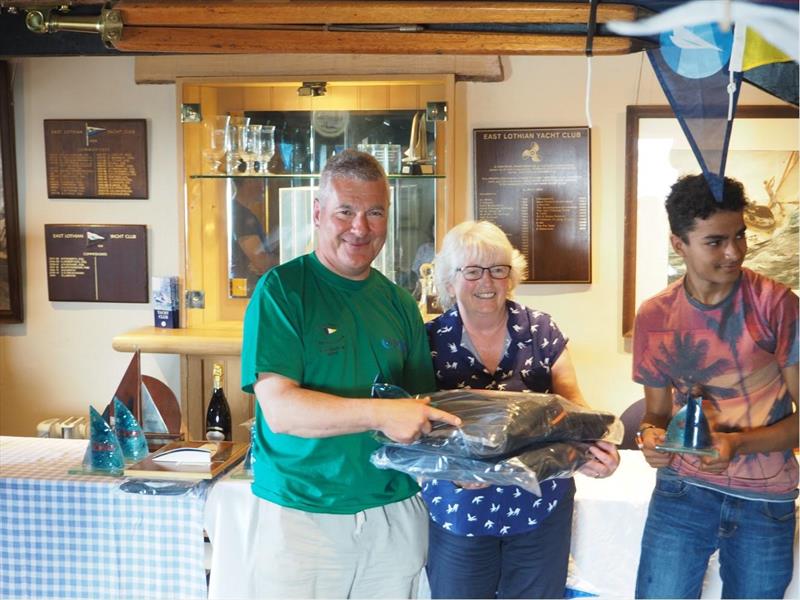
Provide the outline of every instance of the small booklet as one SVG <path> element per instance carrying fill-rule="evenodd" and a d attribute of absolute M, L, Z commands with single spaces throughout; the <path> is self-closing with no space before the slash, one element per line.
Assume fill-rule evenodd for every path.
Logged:
<path fill-rule="evenodd" d="M 125 468 L 124 473 L 126 477 L 142 479 L 158 479 L 191 480 L 213 479 L 240 462 L 246 454 L 249 444 L 235 442 L 175 441 L 150 454 L 145 458 Z"/>

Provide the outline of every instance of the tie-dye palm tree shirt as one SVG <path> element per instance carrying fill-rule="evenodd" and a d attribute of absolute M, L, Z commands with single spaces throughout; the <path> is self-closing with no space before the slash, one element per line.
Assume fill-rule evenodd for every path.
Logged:
<path fill-rule="evenodd" d="M 744 268 L 742 275 L 727 298 L 715 305 L 702 305 L 686 292 L 682 278 L 642 304 L 635 320 L 633 354 L 633 380 L 645 386 L 656 388 L 673 387 L 673 415 L 686 403 L 687 395 L 694 384 L 702 384 L 708 401 L 703 406 L 715 430 L 723 432 L 743 431 L 772 424 L 792 414 L 792 400 L 781 369 L 798 366 L 798 297 L 783 285 Z M 737 455 L 721 475 L 699 471 L 699 458 L 686 454 L 675 454 L 668 468 L 688 481 L 748 498 L 789 499 L 797 496 L 798 464 L 791 449 L 782 451 Z"/>

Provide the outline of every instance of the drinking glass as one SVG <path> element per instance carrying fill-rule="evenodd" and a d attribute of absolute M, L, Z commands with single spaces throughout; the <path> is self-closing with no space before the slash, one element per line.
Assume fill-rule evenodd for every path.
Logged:
<path fill-rule="evenodd" d="M 216 116 L 211 119 L 204 122 L 204 127 L 205 141 L 202 153 L 204 161 L 204 169 L 207 174 L 218 174 L 222 172 L 221 169 L 226 150 L 226 136 L 229 135 L 230 117 L 226 115 L 224 116 Z"/>
<path fill-rule="evenodd" d="M 239 127 L 238 131 L 239 137 L 239 153 L 241 158 L 244 163 L 244 173 L 248 175 L 256 175 L 255 162 L 258 155 L 258 147 L 260 143 L 261 129 L 261 125 L 256 124 L 254 125 L 246 125 Z"/>
<path fill-rule="evenodd" d="M 225 149 L 226 173 L 229 175 L 238 175 L 246 169 L 246 163 L 241 155 L 241 136 L 240 131 L 250 125 L 250 117 L 236 116 L 229 116 L 230 120 L 225 139 Z"/>
<path fill-rule="evenodd" d="M 275 137 L 274 139 L 275 126 L 271 125 L 262 125 L 258 136 L 257 151 L 258 173 L 265 174 L 269 172 L 268 165 L 275 152 Z"/>

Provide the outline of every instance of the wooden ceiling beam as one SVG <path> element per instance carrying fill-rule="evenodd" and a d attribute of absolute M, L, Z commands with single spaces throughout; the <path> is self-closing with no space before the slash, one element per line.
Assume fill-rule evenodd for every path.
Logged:
<path fill-rule="evenodd" d="M 115 46 L 119 51 L 192 54 L 247 53 L 256 54 L 293 53 L 424 54 L 472 55 L 581 55 L 585 53 L 586 38 L 578 35 L 515 34 L 484 33 L 480 32 L 456 33 L 427 32 L 415 33 L 378 32 L 289 31 L 275 30 L 150 27 L 126 27 Z M 622 37 L 594 36 L 593 55 L 621 55 L 639 51 L 642 47 L 634 40 Z"/>
<path fill-rule="evenodd" d="M 520 24 L 524 23 L 555 24 L 587 23 L 589 17 L 589 2 L 520 2 L 432 1 L 385 0 L 380 1 L 308 0 L 231 0 L 227 1 L 191 0 L 120 0 L 112 6 L 121 13 L 124 26 L 219 27 L 233 27 L 288 24 L 448 24 L 473 23 Z M 597 23 L 604 23 L 610 20 L 631 21 L 637 19 L 638 9 L 631 5 L 600 3 L 597 9 Z"/>

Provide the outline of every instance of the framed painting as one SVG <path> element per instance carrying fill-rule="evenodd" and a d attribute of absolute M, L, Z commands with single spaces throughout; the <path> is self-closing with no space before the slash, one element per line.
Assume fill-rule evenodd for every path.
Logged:
<path fill-rule="evenodd" d="M 20 241 L 17 194 L 14 135 L 13 102 L 11 83 L 11 68 L 8 62 L 0 60 L 0 323 L 19 323 L 23 321 L 23 314 L 20 261 Z"/>
<path fill-rule="evenodd" d="M 631 336 L 636 312 L 642 301 L 655 294 L 683 274 L 683 262 L 672 250 L 669 241 L 669 228 L 663 202 L 678 176 L 702 172 L 670 106 L 628 106 L 626 120 L 626 168 L 622 331 L 624 337 Z M 738 106 L 734 120 L 725 173 L 743 184 L 750 203 L 744 214 L 747 230 L 748 252 L 744 262 L 745 266 L 784 283 L 793 289 L 798 289 L 798 169 L 798 110 L 790 106 Z"/>

